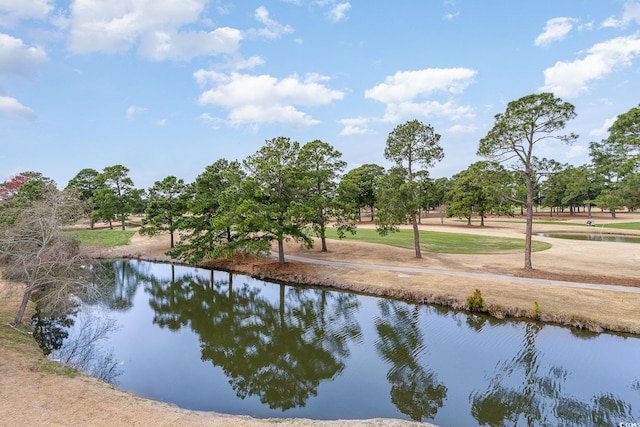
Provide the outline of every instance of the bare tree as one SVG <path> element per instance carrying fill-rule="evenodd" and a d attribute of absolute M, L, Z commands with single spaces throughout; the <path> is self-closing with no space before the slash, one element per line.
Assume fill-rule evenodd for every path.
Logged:
<path fill-rule="evenodd" d="M 59 348 L 52 351 L 51 358 L 113 385 L 117 385 L 117 377 L 123 373 L 119 366 L 119 361 L 115 359 L 113 353 L 109 350 L 103 349 L 99 342 L 107 339 L 109 335 L 119 329 L 116 321 L 103 312 L 101 307 L 97 306 L 88 310 L 84 310 L 77 314 L 74 319 L 75 325 L 72 329 L 70 335 Z"/>
<path fill-rule="evenodd" d="M 49 313 L 64 312 L 76 303 L 78 297 L 93 299 L 98 295 L 97 265 L 81 255 L 78 241 L 62 234 L 60 226 L 75 222 L 82 211 L 82 206 L 75 192 L 58 190 L 53 188 L 40 198 L 22 207 L 14 223 L 0 227 L 0 265 L 4 278 L 25 286 L 22 302 L 15 319 L 14 324 L 20 324 L 27 306 L 32 297 L 36 297 L 41 309 Z"/>

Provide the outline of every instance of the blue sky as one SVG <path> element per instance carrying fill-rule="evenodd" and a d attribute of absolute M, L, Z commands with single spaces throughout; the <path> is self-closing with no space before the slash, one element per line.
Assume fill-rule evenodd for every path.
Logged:
<path fill-rule="evenodd" d="M 445 152 L 444 160 L 429 170 L 432 177 L 452 176 L 475 161 L 478 144 L 510 100 L 547 90 L 576 106 L 577 117 L 565 129 L 581 136 L 571 147 L 549 143 L 538 147 L 536 155 L 578 165 L 589 162 L 588 143 L 603 139 L 615 117 L 640 103 L 640 1 L 604 0 L 405 0 L 373 2 L 369 0 L 273 0 L 269 1 L 167 0 L 0 0 L 0 182 L 22 171 L 36 171 L 54 179 L 61 188 L 82 168 L 102 169 L 119 163 L 129 168 L 136 187 L 146 188 L 170 174 L 191 182 L 210 164 L 221 158 L 242 160 L 260 148 L 265 140 L 284 135 L 301 143 L 321 139 L 338 149 L 351 168 L 370 162 L 389 167 L 383 155 L 387 135 L 399 124 L 415 119 L 434 126 Z"/>

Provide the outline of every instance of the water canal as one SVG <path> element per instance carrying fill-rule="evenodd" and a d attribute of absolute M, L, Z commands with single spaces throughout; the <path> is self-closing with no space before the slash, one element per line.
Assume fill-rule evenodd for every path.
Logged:
<path fill-rule="evenodd" d="M 556 238 L 573 240 L 592 241 L 612 242 L 621 243 L 640 243 L 640 236 L 636 235 L 626 235 L 602 233 L 573 233 L 567 232 L 545 233 L 537 233 L 538 236 Z"/>
<path fill-rule="evenodd" d="M 109 264 L 113 285 L 106 307 L 86 306 L 77 315 L 63 346 L 50 356 L 65 359 L 74 348 L 73 341 L 101 330 L 105 336 L 94 349 L 103 367 L 107 366 L 117 387 L 143 397 L 168 402 L 184 408 L 261 417 L 300 417 L 316 419 L 361 419 L 383 417 L 432 422 L 441 426 L 504 425 L 617 425 L 621 422 L 640 422 L 640 339 L 632 336 L 591 333 L 528 321 L 500 320 L 439 307 L 415 304 L 330 290 L 270 283 L 230 273 L 139 261 L 120 261 Z"/>

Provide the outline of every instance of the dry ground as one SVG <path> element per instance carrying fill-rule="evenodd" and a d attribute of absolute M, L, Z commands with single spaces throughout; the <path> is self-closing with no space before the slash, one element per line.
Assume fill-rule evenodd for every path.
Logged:
<path fill-rule="evenodd" d="M 308 250 L 294 244 L 287 244 L 286 255 L 368 264 L 373 268 L 322 267 L 295 261 L 280 267 L 275 260 L 226 260 L 208 265 L 243 271 L 253 275 L 329 286 L 420 301 L 438 301 L 460 307 L 475 289 L 480 289 L 486 302 L 494 306 L 496 313 L 530 314 L 537 300 L 543 319 L 582 326 L 640 333 L 640 294 L 584 289 L 531 282 L 519 282 L 508 276 L 519 276 L 640 287 L 640 245 L 620 243 L 577 241 L 534 237 L 552 243 L 551 249 L 533 254 L 534 272 L 523 271 L 523 253 L 492 255 L 454 255 L 425 253 L 422 260 L 413 258 L 413 251 L 350 241 L 329 241 L 329 252 L 323 254 L 316 249 Z M 182 410 L 167 404 L 149 401 L 116 390 L 96 380 L 80 375 L 73 378 L 64 375 L 47 373 L 52 368 L 38 353 L 31 340 L 24 344 L 4 343 L 0 348 L 0 424 L 6 425 L 265 425 L 273 423 L 295 425 L 406 425 L 411 424 L 395 420 L 378 420 L 322 422 L 306 420 L 258 420 L 250 418 Z M 485 227 L 469 226 L 448 220 L 442 226 L 439 219 L 423 220 L 425 230 L 474 233 L 523 238 L 524 224 L 515 222 L 491 222 Z M 135 235 L 129 245 L 102 252 L 103 257 L 127 257 L 166 261 L 167 236 L 150 238 Z M 408 266 L 460 272 L 505 274 L 501 279 L 472 278 L 463 276 L 377 270 L 374 265 Z M 18 305 L 17 295 L 4 292 L 1 297 L 0 328 L 6 328 Z M 533 232 L 556 231 L 594 231 L 598 229 L 567 226 L 567 222 L 585 223 L 585 217 L 560 219 L 555 225 L 538 225 Z M 620 214 L 616 222 L 640 220 L 638 214 Z M 614 221 L 605 215 L 595 217 L 596 224 Z"/>

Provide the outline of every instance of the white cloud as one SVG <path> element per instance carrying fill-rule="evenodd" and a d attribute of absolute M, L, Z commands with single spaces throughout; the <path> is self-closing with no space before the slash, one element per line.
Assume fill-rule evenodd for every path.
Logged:
<path fill-rule="evenodd" d="M 156 126 L 163 127 L 166 125 L 167 121 L 166 119 L 160 119 L 155 122 Z"/>
<path fill-rule="evenodd" d="M 28 47 L 23 43 L 21 39 L 15 38 L 9 35 L 0 33 L 0 73 L 17 75 L 25 77 L 31 77 L 35 75 L 38 69 L 45 65 L 47 61 L 47 57 L 43 48 L 39 47 Z"/>
<path fill-rule="evenodd" d="M 202 121 L 210 125 L 212 129 L 220 129 L 224 124 L 224 120 L 213 116 L 208 113 L 202 113 L 198 118 Z"/>
<path fill-rule="evenodd" d="M 566 153 L 566 157 L 567 159 L 571 159 L 580 158 L 584 156 L 588 153 L 588 149 L 586 147 L 579 145 L 572 145 L 568 152 Z"/>
<path fill-rule="evenodd" d="M 623 22 L 627 23 L 630 22 L 640 23 L 640 2 L 632 2 L 630 1 L 625 4 L 623 15 Z"/>
<path fill-rule="evenodd" d="M 346 119 L 343 119 L 338 122 L 345 126 L 338 135 L 343 136 L 369 134 L 373 133 L 371 129 L 370 130 L 368 126 L 372 119 L 368 118 L 350 118 Z"/>
<path fill-rule="evenodd" d="M 270 18 L 268 10 L 263 6 L 261 6 L 255 10 L 255 17 L 258 22 L 262 23 L 265 27 L 261 29 L 249 31 L 250 34 L 253 34 L 270 39 L 278 39 L 281 35 L 295 32 L 291 26 L 281 24 Z"/>
<path fill-rule="evenodd" d="M 35 113 L 29 108 L 22 105 L 19 101 L 12 97 L 0 96 L 0 112 L 10 115 L 18 116 L 29 119 L 35 119 L 36 117 Z"/>
<path fill-rule="evenodd" d="M 347 19 L 346 13 L 351 9 L 351 5 L 348 1 L 344 3 L 340 3 L 334 6 L 327 14 L 327 15 L 332 22 L 338 22 Z"/>
<path fill-rule="evenodd" d="M 319 122 L 303 112 L 297 110 L 295 106 L 314 106 L 326 104 L 344 98 L 344 92 L 330 89 L 323 84 L 329 78 L 316 74 L 307 74 L 303 80 L 297 74 L 281 79 L 266 75 L 252 75 L 235 72 L 228 74 L 212 71 L 198 70 L 193 76 L 200 85 L 212 85 L 211 89 L 204 91 L 199 98 L 200 105 L 215 105 L 228 109 L 228 120 L 233 125 L 238 125 L 250 123 L 279 123 L 308 126 Z"/>
<path fill-rule="evenodd" d="M 69 50 L 73 53 L 81 54 L 93 52 L 104 52 L 111 53 L 124 52 L 137 47 L 141 55 L 154 60 L 187 60 L 197 56 L 223 54 L 229 54 L 237 51 L 239 43 L 242 39 L 242 33 L 237 29 L 222 27 L 209 31 L 187 29 L 182 31 L 185 26 L 197 24 L 208 0 L 157 0 L 149 1 L 127 0 L 75 0 L 71 8 L 69 39 Z"/>
<path fill-rule="evenodd" d="M 385 82 L 365 91 L 365 98 L 373 99 L 385 103 L 404 102 L 420 96 L 428 95 L 435 91 L 443 91 L 455 94 L 460 93 L 471 83 L 473 78 L 478 73 L 474 70 L 463 68 L 431 68 L 415 71 L 401 71 L 392 76 L 388 76 L 385 80 Z"/>
<path fill-rule="evenodd" d="M 135 119 L 138 114 L 143 112 L 147 110 L 147 108 L 132 105 L 127 108 L 127 110 L 125 116 L 127 120 L 132 121 Z"/>
<path fill-rule="evenodd" d="M 615 28 L 621 26 L 621 23 L 617 19 L 613 17 L 610 17 L 606 19 L 600 24 L 601 28 Z"/>
<path fill-rule="evenodd" d="M 578 22 L 577 19 L 565 17 L 557 17 L 559 18 L 554 18 L 547 21 L 544 31 L 537 37 L 534 43 L 537 46 L 546 46 L 555 41 L 563 40 L 572 29 L 574 24 Z"/>
<path fill-rule="evenodd" d="M 613 124 L 617 118 L 619 116 L 615 116 L 604 120 L 604 121 L 601 127 L 593 129 L 589 132 L 589 136 L 591 136 L 602 137 L 606 135 L 609 129 Z"/>
<path fill-rule="evenodd" d="M 453 134 L 459 134 L 472 133 L 476 131 L 477 130 L 477 126 L 468 124 L 464 125 L 460 124 L 456 124 L 449 128 L 448 131 Z"/>
<path fill-rule="evenodd" d="M 414 71 L 401 71 L 392 76 L 388 76 L 383 83 L 365 91 L 365 98 L 372 99 L 387 104 L 383 120 L 389 122 L 396 122 L 408 117 L 417 116 L 422 117 L 435 115 L 447 117 L 451 119 L 470 118 L 474 116 L 471 108 L 466 106 L 457 106 L 452 101 L 442 102 L 427 100 L 418 100 L 433 94 L 435 92 L 443 92 L 447 94 L 460 94 L 472 81 L 477 72 L 473 70 L 464 68 L 446 68 L 439 69 L 432 68 Z"/>
<path fill-rule="evenodd" d="M 453 13 L 448 13 L 444 15 L 443 19 L 449 21 L 451 21 L 460 15 L 460 11 Z"/>
<path fill-rule="evenodd" d="M 613 17 L 606 18 L 601 25 L 601 27 L 606 28 L 622 28 L 626 27 L 629 23 L 634 22 L 640 25 L 640 2 L 635 2 L 629 1 L 624 5 L 623 15 L 620 19 Z"/>
<path fill-rule="evenodd" d="M 181 60 L 189 60 L 194 57 L 199 56 L 207 56 L 219 54 L 231 54 L 238 50 L 239 42 L 243 39 L 240 30 L 227 27 L 222 27 L 210 32 L 200 31 L 176 32 L 157 31 L 151 34 L 146 34 L 142 39 L 139 49 L 142 56 L 159 61 L 168 59 Z"/>
<path fill-rule="evenodd" d="M 23 19 L 36 19 L 45 20 L 53 8 L 51 4 L 51 0 L 0 0 L 0 25 L 7 26 L 13 26 Z"/>
<path fill-rule="evenodd" d="M 472 119 L 474 115 L 472 108 L 468 106 L 459 106 L 451 101 L 443 103 L 436 101 L 426 101 L 424 102 L 405 102 L 394 104 L 388 104 L 386 108 L 383 120 L 386 122 L 395 123 L 402 121 L 404 119 L 412 117 L 427 117 L 439 116 L 448 118 L 449 120 Z"/>
<path fill-rule="evenodd" d="M 588 89 L 588 83 L 593 80 L 600 79 L 617 68 L 628 67 L 633 59 L 640 54 L 640 38 L 636 36 L 615 38 L 595 45 L 587 51 L 587 55 L 583 59 L 579 59 L 572 62 L 559 61 L 553 66 L 544 70 L 545 84 L 540 90 L 553 92 L 556 96 L 565 97 L 575 97 Z"/>

